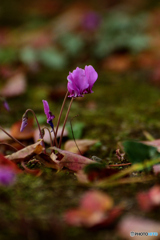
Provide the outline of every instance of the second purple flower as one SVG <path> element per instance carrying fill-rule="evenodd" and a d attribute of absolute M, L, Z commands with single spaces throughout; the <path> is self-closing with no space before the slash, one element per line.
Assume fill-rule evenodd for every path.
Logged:
<path fill-rule="evenodd" d="M 42 100 L 44 108 L 44 112 L 46 115 L 47 119 L 47 123 L 50 124 L 51 128 L 53 129 L 54 126 L 52 121 L 55 117 L 51 112 L 49 108 L 49 105 L 47 101 L 46 100 Z"/>

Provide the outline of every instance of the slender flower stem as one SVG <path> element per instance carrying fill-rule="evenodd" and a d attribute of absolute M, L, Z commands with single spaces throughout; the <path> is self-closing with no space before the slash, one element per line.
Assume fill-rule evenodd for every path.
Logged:
<path fill-rule="evenodd" d="M 73 118 L 74 118 L 80 115 L 77 115 L 73 117 L 70 121 L 71 130 L 74 141 L 78 150 L 81 156 L 82 154 L 76 142 L 76 140 L 74 136 L 73 128 L 72 127 L 72 122 Z"/>
<path fill-rule="evenodd" d="M 44 129 L 48 130 L 50 136 L 50 140 L 51 146 L 53 146 L 51 133 L 48 127 L 43 127 L 41 131 L 45 130 Z M 58 147 L 58 143 L 56 138 L 56 147 Z M 54 136 L 55 134 L 54 128 L 53 127 Z"/>
<path fill-rule="evenodd" d="M 65 103 L 68 96 L 68 93 L 70 92 L 67 91 L 64 99 L 62 105 L 59 115 L 56 128 L 55 132 L 54 136 L 55 134 L 55 136 L 54 140 L 53 145 L 55 145 L 56 137 L 57 139 L 57 134 L 58 130 L 61 117 Z"/>
<path fill-rule="evenodd" d="M 32 112 L 32 113 L 34 116 L 37 123 L 37 124 L 39 131 L 41 139 L 43 139 L 43 137 L 41 129 L 37 118 L 35 112 L 31 109 L 27 109 L 25 112 L 26 115 L 29 111 Z M 44 139 L 42 142 L 44 149 L 45 154 L 46 153 L 45 144 L 44 143 Z"/>
<path fill-rule="evenodd" d="M 45 128 L 48 132 L 50 137 L 50 142 L 51 146 L 53 146 L 52 141 L 51 133 L 48 127 L 44 127 L 40 130 L 43 131 Z"/>
<path fill-rule="evenodd" d="M 123 163 L 125 164 L 120 164 L 108 165 L 110 167 L 118 167 L 131 165 L 133 163 Z"/>
<path fill-rule="evenodd" d="M 12 136 L 7 132 L 0 126 L 0 129 L 14 141 L 18 143 L 23 147 L 25 147 L 25 145 L 23 144 L 15 138 Z"/>
<path fill-rule="evenodd" d="M 54 135 L 53 146 L 56 142 L 56 147 L 58 147 L 58 141 L 57 143 L 56 133 L 54 129 L 54 128 L 53 126 L 53 131 Z"/>
<path fill-rule="evenodd" d="M 59 148 L 61 148 L 62 138 L 63 138 L 63 134 L 67 120 L 71 106 L 74 99 L 73 97 L 72 97 L 67 111 L 66 116 L 64 121 L 62 130 L 59 143 Z"/>

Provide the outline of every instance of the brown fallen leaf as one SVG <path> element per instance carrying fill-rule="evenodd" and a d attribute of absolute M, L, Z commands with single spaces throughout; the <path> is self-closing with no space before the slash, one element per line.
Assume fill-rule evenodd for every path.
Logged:
<path fill-rule="evenodd" d="M 40 140 L 40 141 L 34 144 L 28 146 L 10 155 L 4 156 L 8 159 L 13 161 L 17 163 L 22 161 L 26 161 L 29 160 L 34 156 L 38 154 L 42 153 L 43 149 L 42 144 L 41 146 L 42 140 Z"/>
<path fill-rule="evenodd" d="M 50 157 L 51 157 L 54 163 L 56 163 L 58 170 L 60 170 L 65 167 L 66 168 L 68 169 L 76 172 L 80 170 L 85 166 L 91 163 L 92 163 L 96 162 L 92 160 L 83 156 L 63 150 L 60 149 L 55 147 L 51 147 L 50 149 L 56 150 L 58 153 L 58 155 L 52 153 Z"/>
<path fill-rule="evenodd" d="M 69 140 L 65 143 L 64 148 L 67 151 L 74 152 L 72 153 L 80 154 L 79 151 L 80 150 L 81 154 L 83 154 L 92 146 L 99 141 L 97 140 L 84 139 L 82 140 L 76 140 L 76 143 L 75 145 L 75 141 L 73 140 Z M 79 147 L 77 148 L 76 144 L 79 145 L 77 146 Z"/>
<path fill-rule="evenodd" d="M 72 209 L 68 211 L 64 214 L 64 218 L 67 223 L 74 226 L 82 226 L 91 228 L 92 227 L 103 227 L 110 226 L 114 221 L 121 213 L 122 209 L 115 207 L 113 207 L 113 199 L 108 195 L 100 191 L 94 190 L 90 190 L 92 191 L 89 191 L 83 196 L 77 209 Z"/>
<path fill-rule="evenodd" d="M 34 120 L 33 118 L 29 118 L 27 122 L 27 125 L 22 132 L 20 132 L 20 128 L 21 128 L 22 121 L 19 121 L 13 124 L 10 131 L 11 131 L 11 135 L 17 139 L 25 139 L 23 140 L 33 138 L 34 134 L 34 130 L 33 126 Z"/>
<path fill-rule="evenodd" d="M 147 192 L 141 192 L 137 194 L 137 200 L 139 205 L 141 209 L 145 211 L 149 211 L 160 206 L 160 186 L 154 186 Z"/>
<path fill-rule="evenodd" d="M 26 90 L 26 86 L 27 86 L 26 82 L 26 78 L 23 72 L 18 72 L 20 73 L 15 73 L 17 74 L 8 79 L 6 83 L 0 91 L 0 94 L 5 97 L 12 97 L 17 96 L 23 94 Z"/>
<path fill-rule="evenodd" d="M 157 236 L 152 235 L 152 236 L 141 235 L 139 236 L 138 234 L 134 235 L 134 238 L 130 236 L 131 232 L 133 233 L 131 234 L 137 233 L 156 232 L 159 236 L 160 234 L 160 222 L 156 222 L 156 221 L 145 218 L 140 217 L 136 216 L 128 215 L 129 216 L 124 216 L 121 220 L 118 225 L 118 233 L 122 238 L 127 239 L 132 239 L 137 240 L 141 239 L 142 240 L 146 240 L 159 239 L 159 237 Z"/>

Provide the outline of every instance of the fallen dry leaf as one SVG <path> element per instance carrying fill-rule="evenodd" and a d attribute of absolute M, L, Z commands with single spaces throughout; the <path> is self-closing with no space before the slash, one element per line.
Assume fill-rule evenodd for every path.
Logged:
<path fill-rule="evenodd" d="M 82 139 L 84 140 L 76 140 L 76 143 L 75 145 L 75 141 L 73 140 L 69 140 L 65 143 L 64 148 L 67 151 L 74 152 L 72 153 L 80 154 L 79 151 L 80 150 L 81 154 L 83 154 L 87 151 L 88 151 L 90 147 L 94 145 L 94 144 L 98 142 L 98 140 Z M 76 144 L 79 145 L 77 146 L 79 147 L 77 148 Z"/>
<path fill-rule="evenodd" d="M 141 239 L 142 240 L 146 240 L 159 239 L 159 237 L 157 236 L 150 236 L 142 235 L 144 236 L 134 235 L 134 238 L 130 236 L 130 233 L 133 232 L 139 233 L 157 232 L 159 236 L 160 234 L 160 222 L 158 222 L 148 219 L 136 216 L 128 215 L 129 216 L 124 216 L 119 223 L 118 227 L 118 231 L 119 235 L 125 239 L 132 239 L 137 240 Z"/>
<path fill-rule="evenodd" d="M 15 162 L 18 162 L 30 160 L 32 157 L 38 154 L 42 153 L 43 149 L 42 144 L 41 146 L 42 141 L 42 140 L 34 144 L 28 146 L 10 155 L 5 156 L 6 158 Z"/>
<path fill-rule="evenodd" d="M 91 228 L 92 227 L 105 227 L 111 225 L 117 217 L 121 214 L 122 210 L 122 209 L 115 207 L 113 207 L 113 199 L 108 195 L 100 191 L 95 190 L 91 190 L 86 193 L 81 199 L 79 208 L 70 210 L 65 213 L 64 218 L 67 223 L 74 226 L 82 226 Z"/>
<path fill-rule="evenodd" d="M 0 91 L 0 94 L 5 97 L 12 97 L 17 96 L 23 94 L 26 90 L 26 86 L 27 86 L 26 82 L 26 78 L 23 72 L 20 72 L 18 73 L 12 77 L 8 79 L 6 83 Z"/>
<path fill-rule="evenodd" d="M 0 153 L 0 166 L 6 167 L 11 169 L 16 173 L 20 173 L 21 171 L 14 162 L 11 161 L 4 156 Z"/>
<path fill-rule="evenodd" d="M 91 163 L 92 163 L 96 162 L 92 160 L 83 156 L 73 153 L 72 153 L 68 151 L 62 150 L 56 147 L 51 147 L 50 149 L 56 150 L 58 153 L 58 155 L 55 155 L 53 152 L 50 157 L 51 157 L 54 163 L 56 163 L 58 170 L 60 170 L 65 167 L 66 168 L 68 169 L 76 172 L 80 170 L 85 166 Z"/>
<path fill-rule="evenodd" d="M 141 192 L 137 194 L 137 200 L 139 205 L 141 209 L 145 211 L 149 211 L 155 208 L 160 206 L 160 186 L 154 186 L 147 192 Z"/>

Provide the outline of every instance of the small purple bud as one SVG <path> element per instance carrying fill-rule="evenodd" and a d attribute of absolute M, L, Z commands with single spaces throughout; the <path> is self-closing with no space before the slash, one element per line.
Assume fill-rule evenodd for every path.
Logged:
<path fill-rule="evenodd" d="M 0 170 L 0 185 L 8 186 L 13 184 L 14 183 L 16 179 L 16 175 L 14 171 L 11 169 L 7 167 L 2 167 L 1 165 Z"/>
<path fill-rule="evenodd" d="M 42 100 L 44 108 L 44 114 L 45 112 L 47 119 L 47 123 L 51 126 L 52 130 L 54 126 L 52 121 L 55 117 L 52 113 L 49 108 L 49 105 L 47 101 L 46 100 Z"/>
<path fill-rule="evenodd" d="M 8 103 L 5 99 L 3 102 L 3 104 L 4 108 L 8 111 L 10 111 L 10 108 Z"/>
<path fill-rule="evenodd" d="M 22 118 L 21 129 L 20 127 L 20 132 L 22 132 L 27 125 L 28 123 L 28 119 L 27 114 L 24 114 Z"/>

